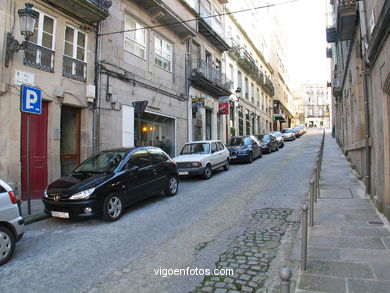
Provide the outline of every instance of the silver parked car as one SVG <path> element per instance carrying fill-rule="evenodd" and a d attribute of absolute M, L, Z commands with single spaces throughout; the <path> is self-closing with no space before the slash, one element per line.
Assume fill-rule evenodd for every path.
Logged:
<path fill-rule="evenodd" d="M 218 140 L 207 140 L 203 141 L 197 141 L 186 143 L 183 147 L 179 156 L 174 157 L 173 159 L 177 164 L 179 172 L 179 176 L 196 175 L 202 175 L 204 179 L 208 179 L 212 177 L 212 172 L 219 168 L 223 168 L 226 172 L 229 168 L 230 162 L 230 153 L 222 142 Z"/>
<path fill-rule="evenodd" d="M 22 238 L 24 231 L 24 218 L 20 215 L 20 211 L 14 194 L 11 187 L 6 183 L 0 179 L 0 266 L 6 263 L 11 257 L 14 251 L 16 242 L 17 242 Z"/>

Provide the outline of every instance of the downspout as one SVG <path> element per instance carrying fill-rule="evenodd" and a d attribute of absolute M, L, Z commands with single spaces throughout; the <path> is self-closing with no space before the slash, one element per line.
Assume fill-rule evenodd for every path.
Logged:
<path fill-rule="evenodd" d="M 100 23 L 99 21 L 96 25 L 95 40 L 95 74 L 94 78 L 95 92 L 95 98 L 93 106 L 92 104 L 93 115 L 93 119 L 92 132 L 93 136 L 92 141 L 92 149 L 94 155 L 97 151 L 97 103 L 99 95 L 98 94 L 98 77 L 99 73 L 98 62 L 98 51 L 99 40 L 98 42 L 99 35 L 99 31 Z"/>
<path fill-rule="evenodd" d="M 367 31 L 366 16 L 366 12 L 365 8 L 364 1 L 359 1 L 359 17 L 361 25 L 361 37 L 363 41 L 362 46 L 363 55 L 362 58 L 363 87 L 364 93 L 364 105 L 365 127 L 365 195 L 370 195 L 371 191 L 370 176 L 371 178 L 370 159 L 370 144 L 369 146 L 370 130 L 369 102 L 368 95 L 368 85 L 369 67 L 369 63 L 366 56 L 366 43 L 368 46 Z"/>
<path fill-rule="evenodd" d="M 190 83 L 189 85 L 190 72 L 191 68 L 190 67 L 190 52 L 192 43 L 192 39 L 191 38 L 187 40 L 186 45 L 187 46 L 185 56 L 185 92 L 187 99 L 187 117 L 188 121 L 187 122 L 187 142 L 192 141 L 192 135 L 193 137 L 192 130 L 192 106 L 191 108 L 192 103 L 190 95 Z"/>

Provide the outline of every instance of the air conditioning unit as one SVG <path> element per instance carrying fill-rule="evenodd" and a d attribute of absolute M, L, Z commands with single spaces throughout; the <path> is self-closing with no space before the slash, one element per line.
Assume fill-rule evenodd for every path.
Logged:
<path fill-rule="evenodd" d="M 89 84 L 87 84 L 86 89 L 86 98 L 88 103 L 93 103 L 95 99 L 95 85 Z"/>

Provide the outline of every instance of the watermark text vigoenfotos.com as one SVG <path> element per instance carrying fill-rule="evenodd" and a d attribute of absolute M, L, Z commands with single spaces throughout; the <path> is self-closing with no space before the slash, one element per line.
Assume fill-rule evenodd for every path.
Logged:
<path fill-rule="evenodd" d="M 173 269 L 163 268 L 161 267 L 157 269 L 153 269 L 156 276 L 160 276 L 164 278 L 170 276 L 232 276 L 235 274 L 234 273 L 233 269 L 204 269 L 195 267 L 195 268 L 188 267 L 184 269 Z"/>

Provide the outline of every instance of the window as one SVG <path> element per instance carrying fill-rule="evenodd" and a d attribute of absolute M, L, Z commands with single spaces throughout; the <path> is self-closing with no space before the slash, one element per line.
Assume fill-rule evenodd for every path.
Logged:
<path fill-rule="evenodd" d="M 171 44 L 157 37 L 155 37 L 155 65 L 156 65 L 161 68 L 170 72 L 172 71 L 172 53 L 173 49 Z"/>
<path fill-rule="evenodd" d="M 220 142 L 216 143 L 218 144 L 218 150 L 221 151 L 225 149 L 224 145 Z"/>
<path fill-rule="evenodd" d="M 67 26 L 65 30 L 64 54 L 63 59 L 63 75 L 75 79 L 85 81 L 86 79 L 87 66 L 86 61 L 86 42 L 87 38 L 85 34 L 71 27 Z"/>
<path fill-rule="evenodd" d="M 124 49 L 146 60 L 146 29 L 141 25 L 130 18 L 126 16 L 125 20 L 125 24 L 124 43 Z"/>
<path fill-rule="evenodd" d="M 139 168 L 143 168 L 152 165 L 149 154 L 148 154 L 147 150 L 139 150 L 132 154 L 127 164 L 127 168 L 130 168 L 134 166 L 138 166 Z"/>
<path fill-rule="evenodd" d="M 214 141 L 211 145 L 211 153 L 214 153 L 218 151 L 218 148 L 216 143 Z"/>
<path fill-rule="evenodd" d="M 35 30 L 33 35 L 31 36 L 27 47 L 24 51 L 24 65 L 25 65 L 51 72 L 54 72 L 54 55 L 55 33 L 55 28 L 56 22 L 53 18 L 41 12 L 39 14 L 39 18 L 35 25 Z"/>
<path fill-rule="evenodd" d="M 240 71 L 238 71 L 237 74 L 237 85 L 241 90 L 242 91 L 243 91 L 242 84 L 242 75 Z"/>
<path fill-rule="evenodd" d="M 159 149 L 148 149 L 149 152 L 151 156 L 153 164 L 159 164 L 165 162 L 169 160 L 168 156 L 161 150 Z"/>

